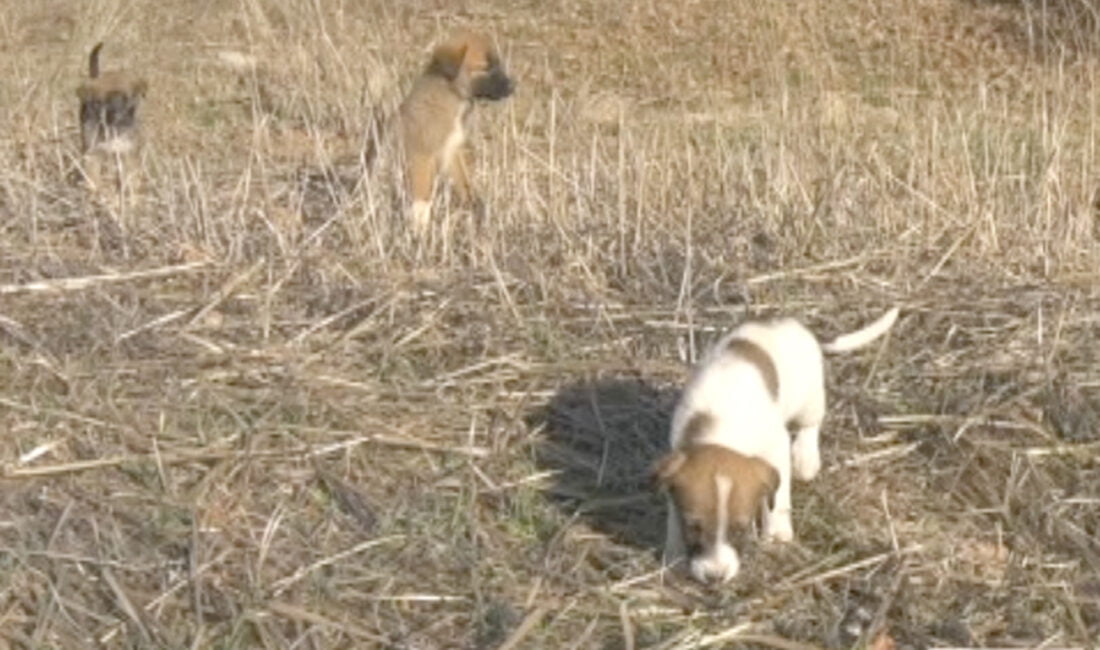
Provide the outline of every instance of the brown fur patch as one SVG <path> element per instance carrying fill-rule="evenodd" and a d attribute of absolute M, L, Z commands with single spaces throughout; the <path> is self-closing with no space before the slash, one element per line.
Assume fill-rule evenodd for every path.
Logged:
<path fill-rule="evenodd" d="M 745 360 L 754 366 L 760 374 L 765 383 L 767 389 L 773 400 L 777 400 L 779 395 L 779 379 L 777 370 L 772 359 L 768 353 L 758 345 L 748 340 L 735 338 L 729 341 L 726 348 L 729 353 Z"/>
<path fill-rule="evenodd" d="M 486 35 L 462 29 L 434 49 L 426 71 L 427 74 L 436 74 L 452 82 L 459 78 L 461 73 L 483 73 L 489 66 L 489 61 L 492 56 L 492 44 Z"/>
<path fill-rule="evenodd" d="M 700 411 L 693 414 L 685 425 L 680 444 L 680 448 L 686 448 L 695 445 L 699 440 L 714 424 L 714 418 L 712 414 L 704 411 Z"/>
<path fill-rule="evenodd" d="M 731 489 L 727 503 L 728 523 L 733 532 L 748 529 L 763 507 L 772 505 L 779 482 L 779 475 L 775 468 L 760 458 L 748 456 L 719 445 L 701 444 L 670 452 L 665 458 L 670 460 L 662 464 L 666 471 L 658 475 L 661 482 L 668 488 L 682 519 L 685 544 L 692 554 L 705 551 L 716 537 L 718 523 L 717 510 L 718 498 L 715 476 L 725 476 L 731 481 Z M 727 540 L 731 531 L 726 531 Z"/>

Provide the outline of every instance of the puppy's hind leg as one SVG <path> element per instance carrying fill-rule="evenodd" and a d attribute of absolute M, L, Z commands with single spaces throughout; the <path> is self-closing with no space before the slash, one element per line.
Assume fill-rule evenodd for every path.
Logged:
<path fill-rule="evenodd" d="M 794 440 L 792 444 L 792 455 L 793 473 L 795 477 L 802 481 L 812 480 L 820 472 L 821 464 L 819 446 L 820 424 L 797 429 L 794 434 Z"/>
<path fill-rule="evenodd" d="M 823 382 L 817 383 L 802 412 L 793 419 L 790 424 L 794 438 L 792 446 L 793 475 L 801 481 L 809 481 L 819 473 L 821 466 L 819 444 L 820 430 L 825 411 L 825 402 Z"/>

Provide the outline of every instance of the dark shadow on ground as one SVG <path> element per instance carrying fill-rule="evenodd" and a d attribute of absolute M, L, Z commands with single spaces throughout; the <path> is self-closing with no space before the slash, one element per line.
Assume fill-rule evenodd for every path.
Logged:
<path fill-rule="evenodd" d="M 1011 42 L 1019 45 L 1040 60 L 1058 61 L 1067 56 L 1100 56 L 1100 7 L 1090 0 L 962 0 L 966 4 L 978 7 L 1005 7 L 1019 12 L 1019 16 L 1012 23 L 1003 25 L 1004 34 L 1012 37 Z"/>
<path fill-rule="evenodd" d="M 558 506 L 618 542 L 656 551 L 663 542 L 664 520 L 663 500 L 651 484 L 649 472 L 653 462 L 667 447 L 669 421 L 678 391 L 658 388 L 635 376 L 586 380 L 566 386 L 557 392 L 548 403 L 528 415 L 528 425 L 545 429 L 537 450 L 537 463 L 544 469 L 556 472 L 548 494 Z"/>

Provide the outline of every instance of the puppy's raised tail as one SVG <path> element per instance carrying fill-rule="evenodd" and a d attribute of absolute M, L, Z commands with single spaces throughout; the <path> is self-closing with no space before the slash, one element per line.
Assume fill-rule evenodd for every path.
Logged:
<path fill-rule="evenodd" d="M 100 72 L 99 63 L 99 54 L 104 45 L 104 42 L 99 42 L 94 46 L 89 55 L 89 77 L 94 79 L 98 77 Z"/>
<path fill-rule="evenodd" d="M 896 306 L 872 323 L 859 330 L 846 334 L 841 335 L 832 340 L 821 345 L 822 350 L 829 353 L 836 353 L 854 350 L 864 346 L 885 334 L 894 324 L 899 314 L 900 308 Z"/>

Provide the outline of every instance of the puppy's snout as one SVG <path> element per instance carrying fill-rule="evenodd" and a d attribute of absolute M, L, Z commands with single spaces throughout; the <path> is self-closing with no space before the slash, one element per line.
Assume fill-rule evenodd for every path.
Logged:
<path fill-rule="evenodd" d="M 713 547 L 703 554 L 692 558 L 690 565 L 691 572 L 698 581 L 705 583 L 723 583 L 735 577 L 740 570 L 740 562 L 737 552 L 727 544 L 722 543 Z"/>
<path fill-rule="evenodd" d="M 514 89 L 514 83 L 501 69 L 497 68 L 491 72 L 478 80 L 474 83 L 473 95 L 478 98 L 492 100 L 498 100 L 503 99 L 511 95 Z"/>
<path fill-rule="evenodd" d="M 740 562 L 735 551 L 726 546 L 721 546 L 714 549 L 708 554 L 692 559 L 690 566 L 693 577 L 701 583 L 710 584 L 722 584 L 732 579 L 738 574 L 740 567 Z"/>

